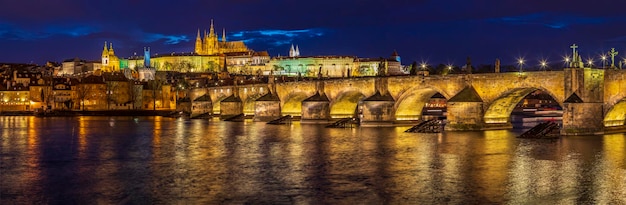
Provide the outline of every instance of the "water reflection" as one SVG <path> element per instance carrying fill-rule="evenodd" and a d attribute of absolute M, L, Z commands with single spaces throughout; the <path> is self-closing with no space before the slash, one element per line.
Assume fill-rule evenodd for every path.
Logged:
<path fill-rule="evenodd" d="M 0 199 L 7 204 L 78 203 L 127 204 L 146 203 L 169 204 L 243 204 L 247 203 L 288 204 L 491 204 L 578 203 L 623 204 L 626 193 L 626 136 L 622 134 L 599 136 L 566 137 L 556 140 L 523 140 L 514 138 L 516 131 L 450 132 L 439 134 L 404 133 L 404 128 L 378 128 L 328 129 L 318 125 L 293 125 L 277 126 L 247 121 L 242 123 L 211 120 L 185 120 L 156 117 L 87 117 L 65 118 L 0 117 L 0 158 Z"/>

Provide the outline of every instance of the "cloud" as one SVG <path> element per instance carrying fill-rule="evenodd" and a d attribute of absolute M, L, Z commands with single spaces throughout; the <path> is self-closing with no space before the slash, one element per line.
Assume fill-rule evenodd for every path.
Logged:
<path fill-rule="evenodd" d="M 142 41 L 148 43 L 164 40 L 164 44 L 171 45 L 178 44 L 182 42 L 188 42 L 191 40 L 185 35 L 171 35 L 152 33 L 143 33 L 141 34 L 142 38 L 141 37 Z"/>
<path fill-rule="evenodd" d="M 236 32 L 227 36 L 228 40 L 243 41 L 246 43 L 261 43 L 268 44 L 274 46 L 279 46 L 292 43 L 295 41 L 308 39 L 323 36 L 329 31 L 325 29 L 315 28 L 309 29 L 287 30 L 271 29 L 265 30 L 243 31 Z"/>
<path fill-rule="evenodd" d="M 58 35 L 74 37 L 85 36 L 94 33 L 101 31 L 96 27 L 85 25 L 59 25 L 49 26 L 42 28 L 33 29 L 25 28 L 18 27 L 11 24 L 4 23 L 0 23 L 0 38 L 4 39 L 13 40 L 22 40 L 26 41 L 42 39 L 50 38 L 50 37 Z"/>
<path fill-rule="evenodd" d="M 605 23 L 610 20 L 600 17 L 587 17 L 572 15 L 560 15 L 545 13 L 533 13 L 525 15 L 517 16 L 511 16 L 496 18 L 491 18 L 486 21 L 497 23 L 503 23 L 517 25 L 539 25 L 550 28 L 557 29 L 561 29 L 566 28 L 572 25 L 593 24 L 600 24 Z"/>

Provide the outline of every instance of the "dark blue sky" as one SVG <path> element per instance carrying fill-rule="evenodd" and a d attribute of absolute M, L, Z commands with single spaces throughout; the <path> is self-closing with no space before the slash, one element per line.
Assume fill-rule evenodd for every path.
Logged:
<path fill-rule="evenodd" d="M 57 61 L 77 57 L 90 60 L 99 60 L 104 41 L 113 42 L 116 53 L 121 57 L 127 57 L 147 46 L 151 47 L 153 53 L 192 52 L 197 29 L 208 29 L 211 18 L 215 21 L 216 30 L 221 33 L 221 28 L 226 28 L 228 40 L 245 40 L 250 48 L 258 51 L 267 50 L 271 56 L 287 55 L 290 44 L 298 44 L 302 55 L 353 55 L 361 57 L 372 57 L 389 56 L 395 48 L 401 56 L 405 65 L 413 61 L 425 61 L 431 64 L 444 63 L 463 64 L 470 55 L 474 64 L 492 64 L 495 58 L 500 58 L 503 64 L 514 64 L 516 58 L 524 57 L 529 64 L 537 64 L 538 60 L 544 58 L 553 63 L 561 60 L 573 42 L 579 45 L 583 58 L 596 57 L 614 47 L 626 58 L 626 1 L 602 0 L 589 1 L 541 0 L 501 0 L 497 1 L 475 0 L 452 0 L 374 1 L 370 0 L 350 1 L 333 0 L 301 1 L 283 1 L 239 0 L 219 1 L 119 0 L 97 1 L 67 0 L 44 1 L 36 0 L 0 1 L 0 62 L 36 63 L 41 64 L 47 61 Z"/>

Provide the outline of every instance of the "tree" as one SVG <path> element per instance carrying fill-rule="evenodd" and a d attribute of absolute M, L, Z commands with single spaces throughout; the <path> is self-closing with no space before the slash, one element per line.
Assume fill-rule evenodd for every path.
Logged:
<path fill-rule="evenodd" d="M 157 79 L 149 81 L 150 90 L 151 88 L 153 93 L 150 100 L 153 102 L 153 110 L 156 110 L 156 101 L 160 96 L 162 103 L 163 101 L 162 97 L 163 98 L 161 89 L 164 83 L 163 81 L 159 79 Z"/>
<path fill-rule="evenodd" d="M 417 75 L 417 70 L 418 68 L 417 63 L 418 62 L 414 61 L 413 62 L 411 65 L 410 71 L 410 75 Z"/>
<path fill-rule="evenodd" d="M 79 101 L 80 102 L 79 107 L 80 110 L 84 110 L 84 101 L 89 98 L 89 94 L 90 95 L 92 91 L 91 86 L 84 84 L 80 84 L 74 87 L 76 87 L 75 93 Z"/>
<path fill-rule="evenodd" d="M 122 88 L 122 87 L 118 82 L 114 81 L 107 81 L 106 84 L 106 92 L 107 110 L 111 109 L 110 108 L 111 101 L 112 102 L 119 103 L 121 97 L 123 96 L 119 96 L 119 95 L 120 94 L 115 92 Z"/>
<path fill-rule="evenodd" d="M 129 92 L 129 99 L 132 104 L 132 109 L 136 109 L 138 107 L 136 106 L 135 106 L 138 100 L 142 95 L 142 85 L 140 84 L 135 84 L 135 81 L 131 79 L 129 79 L 129 84 L 128 82 L 129 88 L 128 86 Z"/>
<path fill-rule="evenodd" d="M 219 65 L 214 61 L 209 61 L 207 64 L 207 72 L 216 72 L 216 71 L 219 67 Z"/>

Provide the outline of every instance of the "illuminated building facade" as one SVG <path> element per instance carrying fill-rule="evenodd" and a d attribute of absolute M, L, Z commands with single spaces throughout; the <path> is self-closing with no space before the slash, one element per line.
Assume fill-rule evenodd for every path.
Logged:
<path fill-rule="evenodd" d="M 115 54 L 114 51 L 112 43 L 111 43 L 109 47 L 107 49 L 107 44 L 105 41 L 103 50 L 101 60 L 102 58 L 101 67 L 102 71 L 107 72 L 119 71 L 121 67 L 120 60 Z"/>
<path fill-rule="evenodd" d="M 238 41 L 226 42 L 225 28 L 223 31 L 221 41 L 218 40 L 218 37 L 214 31 L 213 20 L 211 22 L 209 33 L 204 32 L 204 36 L 201 39 L 200 30 L 198 30 L 197 37 L 195 43 L 195 53 L 199 55 L 213 55 L 226 53 L 239 52 L 245 52 L 249 50 L 243 41 Z"/>
<path fill-rule="evenodd" d="M 359 58 L 352 56 L 300 56 L 299 48 L 294 49 L 292 45 L 289 57 L 280 57 L 272 58 L 267 64 L 267 75 L 271 70 L 276 75 L 284 75 L 308 77 L 316 77 L 321 72 L 322 77 L 338 77 L 361 76 L 374 76 L 378 75 L 382 72 L 386 75 L 397 75 L 406 74 L 401 68 L 400 58 L 395 51 L 390 58 Z"/>

